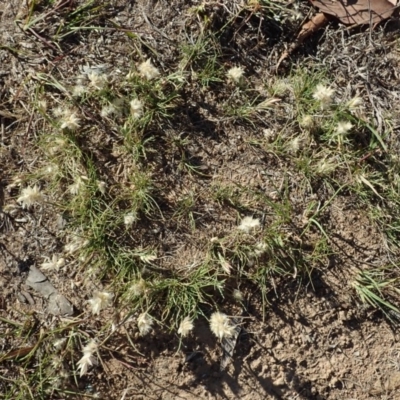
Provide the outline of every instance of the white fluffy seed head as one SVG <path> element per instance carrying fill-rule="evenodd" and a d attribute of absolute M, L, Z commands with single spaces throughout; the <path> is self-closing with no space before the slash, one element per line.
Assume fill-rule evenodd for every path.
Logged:
<path fill-rule="evenodd" d="M 178 335 L 179 333 L 182 337 L 186 337 L 191 330 L 192 330 L 194 326 L 192 320 L 187 315 L 181 322 L 178 331 Z"/>
<path fill-rule="evenodd" d="M 244 298 L 243 294 L 240 290 L 236 289 L 233 292 L 233 297 L 236 301 L 241 302 L 245 299 Z"/>
<path fill-rule="evenodd" d="M 310 115 L 306 115 L 301 119 L 300 124 L 301 126 L 305 128 L 312 128 L 314 124 L 314 120 L 312 116 Z"/>
<path fill-rule="evenodd" d="M 146 281 L 143 279 L 139 279 L 139 280 L 135 282 L 129 287 L 128 292 L 130 295 L 136 298 L 141 296 L 145 293 L 147 285 L 146 286 Z"/>
<path fill-rule="evenodd" d="M 352 128 L 354 126 L 348 121 L 340 121 L 338 123 L 335 131 L 337 135 L 345 136 Z"/>
<path fill-rule="evenodd" d="M 59 167 L 58 165 L 53 163 L 49 163 L 42 170 L 44 174 L 51 177 L 56 175 L 59 171 Z"/>
<path fill-rule="evenodd" d="M 65 245 L 64 250 L 68 255 L 72 255 L 89 244 L 89 240 L 84 238 L 79 235 L 75 235 L 70 238 L 69 242 Z"/>
<path fill-rule="evenodd" d="M 56 106 L 58 107 L 55 107 L 52 111 L 55 117 L 61 117 L 64 113 L 64 109 L 60 106 Z"/>
<path fill-rule="evenodd" d="M 54 270 L 58 271 L 59 269 L 65 265 L 65 259 L 61 257 L 61 258 L 54 254 L 51 259 L 47 258 L 49 260 L 41 264 L 41 269 L 46 270 Z"/>
<path fill-rule="evenodd" d="M 127 228 L 130 228 L 137 219 L 137 217 L 136 213 L 130 212 L 124 216 L 124 223 Z"/>
<path fill-rule="evenodd" d="M 20 203 L 22 208 L 24 209 L 28 209 L 34 204 L 38 204 L 43 202 L 44 198 L 42 193 L 41 193 L 38 185 L 32 186 L 34 187 L 29 186 L 23 189 L 22 190 L 20 196 L 17 200 L 18 203 Z"/>
<path fill-rule="evenodd" d="M 99 292 L 95 292 L 92 299 L 88 300 L 89 305 L 90 304 L 92 312 L 94 315 L 98 315 L 102 309 L 103 309 L 110 305 L 112 301 L 113 296 L 114 295 L 108 292 L 104 292 L 97 291 Z"/>
<path fill-rule="evenodd" d="M 53 343 L 53 347 L 57 350 L 62 350 L 67 340 L 68 339 L 64 337 L 62 338 L 56 339 Z"/>
<path fill-rule="evenodd" d="M 114 114 L 116 111 L 114 106 L 110 104 L 102 107 L 100 114 L 103 118 L 108 117 L 110 115 Z"/>
<path fill-rule="evenodd" d="M 143 114 L 143 104 L 139 99 L 135 98 L 136 99 L 131 100 L 129 104 L 130 104 L 130 108 L 132 116 L 136 119 L 140 118 Z"/>
<path fill-rule="evenodd" d="M 137 320 L 137 325 L 141 336 L 145 336 L 146 335 L 152 330 L 153 320 L 151 316 L 148 313 L 144 312 L 145 313 L 140 314 Z"/>
<path fill-rule="evenodd" d="M 268 249 L 268 245 L 264 242 L 258 242 L 255 246 L 254 251 L 254 255 L 258 257 L 262 256 L 267 250 Z"/>
<path fill-rule="evenodd" d="M 91 340 L 82 350 L 83 353 L 86 354 L 93 354 L 96 350 L 97 352 L 98 347 L 97 343 L 93 340 Z"/>
<path fill-rule="evenodd" d="M 292 140 L 290 141 L 288 145 L 288 149 L 290 152 L 295 154 L 296 153 L 300 150 L 302 140 L 301 139 L 299 136 L 297 136 Z"/>
<path fill-rule="evenodd" d="M 66 140 L 64 138 L 60 137 L 55 137 L 57 138 L 52 138 L 52 142 L 48 144 L 50 144 L 48 148 L 48 151 L 50 155 L 54 155 L 61 152 L 68 144 Z"/>
<path fill-rule="evenodd" d="M 260 222 L 259 219 L 256 219 L 249 216 L 245 216 L 247 217 L 244 217 L 238 227 L 239 230 L 241 230 L 245 232 L 249 232 L 254 229 L 258 228 L 260 226 Z"/>
<path fill-rule="evenodd" d="M 108 78 L 106 74 L 102 73 L 94 72 L 89 72 L 87 76 L 90 82 L 90 84 L 93 88 L 97 90 L 101 90 L 105 88 L 106 87 L 108 82 Z"/>
<path fill-rule="evenodd" d="M 79 128 L 80 126 L 80 120 L 75 112 L 70 109 L 65 109 L 63 112 L 61 120 L 61 126 L 60 124 L 61 129 L 67 129 L 73 131 Z"/>
<path fill-rule="evenodd" d="M 263 135 L 267 142 L 270 143 L 276 140 L 277 135 L 276 131 L 275 131 L 271 129 L 267 128 L 268 129 L 263 129 Z"/>
<path fill-rule="evenodd" d="M 159 70 L 155 67 L 152 65 L 150 58 L 146 61 L 141 63 L 138 67 L 138 69 L 140 73 L 145 79 L 150 80 L 157 78 L 160 74 Z"/>
<path fill-rule="evenodd" d="M 330 159 L 323 159 L 317 164 L 316 168 L 316 172 L 321 175 L 325 175 L 330 173 L 334 171 L 337 167 L 337 162 L 334 161 L 336 160 Z"/>
<path fill-rule="evenodd" d="M 233 67 L 229 69 L 226 74 L 229 80 L 233 81 L 231 82 L 239 83 L 241 80 L 244 74 L 244 70 L 240 67 Z"/>
<path fill-rule="evenodd" d="M 321 106 L 323 109 L 331 103 L 334 94 L 334 90 L 333 89 L 328 87 L 321 84 L 318 84 L 313 94 L 313 98 L 320 102 Z"/>
<path fill-rule="evenodd" d="M 225 314 L 220 312 L 214 312 L 210 318 L 210 328 L 213 334 L 218 337 L 219 340 L 221 340 L 225 337 L 227 338 L 232 337 L 235 333 L 235 329 L 233 325 L 231 325 L 229 317 Z"/>
<path fill-rule="evenodd" d="M 111 115 L 119 116 L 121 115 L 123 110 L 124 100 L 119 98 L 115 98 L 112 102 L 107 104 L 103 106 L 101 110 L 100 115 L 105 118 Z"/>
<path fill-rule="evenodd" d="M 79 360 L 77 364 L 78 366 L 78 370 L 80 370 L 80 376 L 82 376 L 86 374 L 88 370 L 89 367 L 97 364 L 97 360 L 96 359 L 93 355 L 93 353 L 97 351 L 98 347 L 95 341 L 93 340 L 87 344 L 82 350 L 83 354 L 83 357 Z"/>
<path fill-rule="evenodd" d="M 86 186 L 84 181 L 81 176 L 80 178 L 79 176 L 75 179 L 74 183 L 68 186 L 68 190 L 72 195 L 76 195 L 80 193 L 85 187 Z"/>
<path fill-rule="evenodd" d="M 82 84 L 76 84 L 72 89 L 72 96 L 75 97 L 79 97 L 83 95 L 83 94 L 87 92 L 87 87 Z"/>

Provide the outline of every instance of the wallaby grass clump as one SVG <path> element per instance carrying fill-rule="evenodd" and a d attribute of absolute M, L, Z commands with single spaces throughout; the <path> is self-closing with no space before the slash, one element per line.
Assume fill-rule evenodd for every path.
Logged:
<path fill-rule="evenodd" d="M 247 287 L 257 288 L 262 304 L 261 314 L 265 316 L 271 291 L 279 294 L 280 283 L 290 279 L 313 286 L 314 271 L 323 271 L 340 251 L 332 221 L 333 209 L 339 205 L 338 199 L 352 197 L 354 206 L 384 236 L 391 259 L 386 265 L 349 271 L 350 286 L 362 301 L 379 309 L 391 318 L 396 313 L 399 218 L 399 161 L 391 150 L 390 135 L 376 127 L 365 99 L 355 88 L 343 93 L 326 66 L 295 65 L 285 77 L 264 73 L 255 63 L 228 52 L 227 37 L 233 41 L 245 26 L 253 33 L 255 21 L 281 30 L 283 21 L 290 26 L 298 19 L 299 9 L 288 9 L 276 2 L 230 2 L 214 12 L 205 4 L 190 9 L 194 32 L 185 34 L 183 42 L 173 44 L 172 56 L 152 47 L 144 37 L 125 31 L 131 45 L 128 65 L 98 65 L 90 59 L 72 67 L 68 76 L 56 70 L 37 73 L 26 105 L 35 120 L 32 144 L 38 155 L 31 167 L 19 174 L 8 188 L 15 195 L 3 210 L 15 213 L 16 203 L 27 213 L 50 219 L 60 215 L 62 228 L 57 233 L 60 246 L 44 254 L 39 267 L 54 279 L 72 274 L 71 286 L 79 306 L 76 318 L 47 321 L 40 329 L 34 315 L 24 314 L 19 322 L 2 318 L 20 347 L 19 354 L 6 353 L 0 360 L 9 362 L 16 357 L 25 373 L 7 383 L 4 398 L 23 399 L 74 395 L 80 379 L 102 364 L 113 337 L 123 333 L 134 350 L 140 337 L 155 335 L 160 331 L 177 333 L 177 344 L 192 334 L 199 319 L 208 318 L 211 332 L 220 340 L 235 334 L 235 324 L 223 308 L 233 312 L 247 308 Z M 76 32 L 104 30 L 90 21 L 98 21 L 111 5 L 88 2 L 73 10 L 52 40 L 60 46 Z M 29 27 L 45 17 L 46 2 L 40 12 L 33 6 Z M 256 164 L 250 157 L 261 161 L 253 172 L 247 166 Z M 390 114 L 384 122 L 388 132 L 391 128 Z M 207 123 L 212 124 L 212 132 L 202 131 Z"/>

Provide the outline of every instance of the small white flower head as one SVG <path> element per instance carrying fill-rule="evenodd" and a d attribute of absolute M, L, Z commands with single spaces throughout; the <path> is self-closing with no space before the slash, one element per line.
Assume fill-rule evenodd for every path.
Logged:
<path fill-rule="evenodd" d="M 270 143 L 274 141 L 276 139 L 277 135 L 276 131 L 272 130 L 273 129 L 265 128 L 267 129 L 263 129 L 263 135 L 267 142 Z"/>
<path fill-rule="evenodd" d="M 86 374 L 90 366 L 96 365 L 97 363 L 96 357 L 92 355 L 87 353 L 86 355 L 84 352 L 84 354 L 77 364 L 80 377 L 81 377 Z"/>
<path fill-rule="evenodd" d="M 91 72 L 87 74 L 87 76 L 90 82 L 90 86 L 97 90 L 101 90 L 105 88 L 107 86 L 108 82 L 108 78 L 106 74 L 105 73 L 97 72 Z"/>
<path fill-rule="evenodd" d="M 132 116 L 136 119 L 140 118 L 143 114 L 143 104 L 138 98 L 131 100 L 129 104 L 130 104 L 130 108 Z"/>
<path fill-rule="evenodd" d="M 56 175 L 59 171 L 59 167 L 58 165 L 53 163 L 48 163 L 43 169 L 43 174 L 48 175 L 46 176 L 52 177 Z"/>
<path fill-rule="evenodd" d="M 244 70 L 240 67 L 231 67 L 226 74 L 229 80 L 233 82 L 238 83 L 240 82 L 244 74 Z"/>
<path fill-rule="evenodd" d="M 316 169 L 317 174 L 324 175 L 328 174 L 334 171 L 337 167 L 337 162 L 335 162 L 332 158 L 331 160 L 323 159 L 317 164 Z"/>
<path fill-rule="evenodd" d="M 88 300 L 88 302 L 91 306 L 92 312 L 94 315 L 98 315 L 102 309 L 106 308 L 107 307 L 111 304 L 113 296 L 114 295 L 108 292 L 103 292 L 97 291 L 99 292 L 95 292 L 92 299 Z"/>
<path fill-rule="evenodd" d="M 123 100 L 121 99 L 117 99 L 113 101 L 113 102 L 103 106 L 100 113 L 101 117 L 105 118 L 108 117 L 112 115 L 119 116 L 122 114 L 123 106 Z"/>
<path fill-rule="evenodd" d="M 78 235 L 74 235 L 67 245 L 65 245 L 64 250 L 68 255 L 72 255 L 89 244 L 89 240 L 85 239 Z"/>
<path fill-rule="evenodd" d="M 305 128 L 312 128 L 314 124 L 314 120 L 311 115 L 306 115 L 301 119 L 300 124 L 301 126 Z"/>
<path fill-rule="evenodd" d="M 236 289 L 233 292 L 233 297 L 236 301 L 241 302 L 245 299 L 244 298 L 243 294 L 240 290 Z"/>
<path fill-rule="evenodd" d="M 47 256 L 47 261 L 41 264 L 41 269 L 46 270 L 53 270 L 57 271 L 65 265 L 65 259 L 61 257 L 61 258 L 54 254 L 50 260 Z"/>
<path fill-rule="evenodd" d="M 87 91 L 87 89 L 83 84 L 79 83 L 72 88 L 72 96 L 75 97 L 79 97 L 86 93 Z"/>
<path fill-rule="evenodd" d="M 137 320 L 137 325 L 141 336 L 145 336 L 146 335 L 152 330 L 153 320 L 151 316 L 148 313 L 144 312 L 145 313 L 140 314 Z"/>
<path fill-rule="evenodd" d="M 58 354 L 52 354 L 50 358 L 50 365 L 53 369 L 57 370 L 62 366 L 63 360 Z"/>
<path fill-rule="evenodd" d="M 128 293 L 132 296 L 136 298 L 141 296 L 145 293 L 146 289 L 146 281 L 142 279 L 139 280 L 131 285 L 128 290 Z"/>
<path fill-rule="evenodd" d="M 60 350 L 63 349 L 65 344 L 67 340 L 67 338 L 63 337 L 65 338 L 61 338 L 57 339 L 53 342 L 53 346 L 56 350 Z"/>
<path fill-rule="evenodd" d="M 332 102 L 332 98 L 334 94 L 334 90 L 333 89 L 328 87 L 321 84 L 318 84 L 314 92 L 313 97 L 316 100 L 320 102 L 322 110 L 323 109 L 325 109 Z"/>
<path fill-rule="evenodd" d="M 43 194 L 41 193 L 38 185 L 32 186 L 34 187 L 29 186 L 23 189 L 22 188 L 21 194 L 17 201 L 21 206 L 24 209 L 29 209 L 32 205 L 36 203 L 37 204 L 42 203 L 44 199 Z"/>
<path fill-rule="evenodd" d="M 229 317 L 225 314 L 220 312 L 214 312 L 210 318 L 210 328 L 213 334 L 221 340 L 225 337 L 227 338 L 232 337 L 235 333 L 235 329 L 233 325 L 231 325 Z"/>
<path fill-rule="evenodd" d="M 51 144 L 48 149 L 48 151 L 50 155 L 54 155 L 60 152 L 66 147 L 67 147 L 67 142 L 64 138 L 60 137 L 55 137 L 57 138 L 52 138 L 52 140 Z"/>
<path fill-rule="evenodd" d="M 97 186 L 100 192 L 104 195 L 105 195 L 106 191 L 106 183 L 103 181 L 97 181 Z"/>
<path fill-rule="evenodd" d="M 91 340 L 82 350 L 83 353 L 86 354 L 92 354 L 98 350 L 98 346 L 96 342 L 93 340 Z"/>
<path fill-rule="evenodd" d="M 53 109 L 53 113 L 55 117 L 59 117 L 63 116 L 64 112 L 64 109 L 60 106 L 57 107 Z"/>
<path fill-rule="evenodd" d="M 344 136 L 352 129 L 353 125 L 348 121 L 340 121 L 338 123 L 335 131 L 337 135 Z"/>
<path fill-rule="evenodd" d="M 127 228 L 130 228 L 137 219 L 137 217 L 136 213 L 132 212 L 128 212 L 124 217 L 124 223 Z"/>
<path fill-rule="evenodd" d="M 80 375 L 81 377 L 87 373 L 89 367 L 97 364 L 97 359 L 92 355 L 97 351 L 98 347 L 95 341 L 93 340 L 87 344 L 82 350 L 83 354 L 83 356 L 78 362 L 78 370 L 80 370 Z"/>
<path fill-rule="evenodd" d="M 72 131 L 77 130 L 80 126 L 80 120 L 75 112 L 70 109 L 65 109 L 63 112 L 60 122 L 61 122 L 61 126 L 60 124 L 61 129 L 68 129 Z"/>
<path fill-rule="evenodd" d="M 262 255 L 267 251 L 268 247 L 268 245 L 264 242 L 258 242 L 255 247 L 254 250 L 254 255 L 258 257 Z"/>
<path fill-rule="evenodd" d="M 299 136 L 296 136 L 294 139 L 289 142 L 288 147 L 289 152 L 296 154 L 300 149 L 302 140 L 301 139 Z"/>
<path fill-rule="evenodd" d="M 101 110 L 100 115 L 104 118 L 114 114 L 117 114 L 118 112 L 116 108 L 113 104 L 110 104 L 103 106 Z"/>
<path fill-rule="evenodd" d="M 245 216 L 247 217 L 244 217 L 238 227 L 238 229 L 243 231 L 245 232 L 249 232 L 254 229 L 258 228 L 260 225 L 260 220 L 258 219 L 253 218 L 249 216 Z"/>
<path fill-rule="evenodd" d="M 356 110 L 361 104 L 362 106 L 363 101 L 361 97 L 356 96 L 349 100 L 346 105 L 349 110 L 352 111 Z"/>
<path fill-rule="evenodd" d="M 178 331 L 178 335 L 179 333 L 182 337 L 186 337 L 191 330 L 192 330 L 194 326 L 192 320 L 187 315 L 181 322 Z"/>
<path fill-rule="evenodd" d="M 141 63 L 138 67 L 138 69 L 140 73 L 145 79 L 150 80 L 157 78 L 160 74 L 159 70 L 155 67 L 152 65 L 150 58 L 146 61 Z"/>
<path fill-rule="evenodd" d="M 286 78 L 280 79 L 282 78 L 278 78 L 271 80 L 269 84 L 270 90 L 275 95 L 273 96 L 282 97 L 285 93 L 293 91 L 293 86 L 291 82 Z M 262 85 L 261 88 L 260 93 L 263 94 L 265 93 L 265 89 Z"/>
<path fill-rule="evenodd" d="M 74 183 L 68 186 L 68 190 L 72 195 L 76 195 L 80 193 L 86 186 L 83 178 L 81 177 L 77 177 L 74 182 Z"/>

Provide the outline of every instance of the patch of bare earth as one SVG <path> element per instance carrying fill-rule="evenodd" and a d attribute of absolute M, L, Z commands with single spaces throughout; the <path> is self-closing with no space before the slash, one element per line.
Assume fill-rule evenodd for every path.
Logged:
<path fill-rule="evenodd" d="M 120 327 L 102 355 L 100 363 L 84 378 L 68 378 L 69 398 L 82 398 L 95 392 L 106 399 L 308 399 L 323 400 L 356 399 L 363 400 L 400 398 L 400 349 L 397 334 L 379 312 L 361 305 L 350 284 L 356 272 L 368 266 L 384 265 L 394 257 L 383 234 L 348 193 L 339 193 L 324 212 L 322 219 L 332 253 L 322 261 L 311 265 L 309 280 L 293 273 L 294 279 L 272 278 L 267 291 L 269 304 L 263 304 L 261 293 L 249 282 L 242 283 L 246 311 L 231 305 L 231 298 L 221 299 L 221 306 L 228 314 L 243 315 L 242 330 L 232 359 L 225 371 L 220 370 L 221 348 L 204 320 L 199 319 L 189 339 L 181 339 L 158 328 L 149 336 L 141 337 L 133 327 Z M 28 17 L 20 1 L 10 1 L 0 7 L 0 128 L 1 132 L 0 169 L 0 353 L 4 355 L 23 346 L 35 346 L 42 331 L 63 317 L 48 315 L 47 299 L 25 285 L 30 265 L 40 266 L 46 256 L 62 252 L 65 244 L 65 220 L 50 207 L 22 210 L 16 203 L 20 187 L 10 185 L 19 174 L 29 175 L 41 161 L 36 142 L 42 123 L 33 112 L 24 108 L 28 101 L 29 74 L 43 71 L 68 78 L 78 65 L 104 63 L 115 69 L 127 70 L 126 65 L 138 61 L 136 49 L 123 29 L 139 34 L 160 56 L 156 61 L 163 70 L 177 65 L 178 44 L 199 32 L 199 26 L 189 8 L 198 5 L 197 1 L 121 2 L 110 2 L 97 22 L 108 29 L 101 31 L 80 31 L 60 41 L 61 52 L 47 43 L 77 2 L 72 1 L 49 17 L 55 26 L 46 26 L 46 19 L 33 28 L 41 39 L 13 22 Z M 157 246 L 160 267 L 182 272 L 204 259 L 210 238 L 223 237 L 236 228 L 239 212 L 265 218 L 265 230 L 275 217 L 272 207 L 262 208 L 256 199 L 266 195 L 271 202 L 287 195 L 293 207 L 287 230 L 293 244 L 311 254 L 321 233 L 317 227 L 301 238 L 297 237 L 307 223 L 307 206 L 312 202 L 327 203 L 336 192 L 331 186 L 303 184 L 303 175 L 286 155 L 284 159 L 256 144 L 263 139 L 263 129 L 278 126 L 280 117 L 269 114 L 256 126 L 238 123 L 219 114 L 220 101 L 228 95 L 200 89 L 195 82 L 187 87 L 187 101 L 177 116 L 156 132 L 157 142 L 148 157 L 148 164 L 155 182 L 164 220 L 142 222 L 137 229 L 143 244 Z M 318 44 L 312 43 L 304 50 L 309 57 L 298 56 L 310 69 L 320 57 L 345 92 L 349 76 L 352 85 L 370 97 L 376 120 L 383 132 L 382 110 L 389 110 L 397 99 L 399 55 L 391 45 L 395 34 L 380 28 L 371 33 L 373 42 L 368 43 L 369 30 L 352 36 L 336 25 L 328 28 Z M 272 70 L 279 56 L 279 26 L 247 14 L 233 26 L 221 48 L 228 52 L 225 61 L 228 65 L 243 64 L 256 80 L 273 79 Z M 74 305 L 75 317 L 88 310 L 86 301 L 101 284 L 85 281 L 78 262 L 71 262 L 64 271 L 47 273 L 48 280 Z M 111 156 L 116 135 L 105 130 L 103 138 L 89 138 L 87 146 L 104 175 L 111 183 L 123 160 Z M 20 373 L 16 359 L 8 356 L 0 365 L 0 399 Z M 26 321 L 26 315 L 32 315 L 31 324 L 21 331 L 38 330 L 27 345 L 21 337 L 11 337 L 5 320 Z M 101 318 L 84 316 L 73 324 L 86 333 L 101 329 L 102 321 L 122 318 L 108 310 Z M 175 219 L 174 206 L 189 195 L 195 199 L 191 214 Z M 214 197 L 221 188 L 232 188 L 238 204 Z M 215 2 L 211 23 L 218 26 L 224 4 Z M 198 170 L 193 173 L 181 172 L 182 153 Z M 167 147 L 176 136 L 187 139 L 184 149 Z M 1 207 L 13 203 L 15 208 L 5 213 Z M 399 112 L 393 109 L 394 124 L 399 123 Z M 136 346 L 128 346 L 127 332 Z M 155 54 L 143 46 L 149 58 Z M 391 64 L 382 63 L 385 56 Z"/>

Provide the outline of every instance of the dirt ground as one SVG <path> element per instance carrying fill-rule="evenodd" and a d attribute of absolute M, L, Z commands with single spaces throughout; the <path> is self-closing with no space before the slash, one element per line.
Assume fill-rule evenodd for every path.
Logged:
<path fill-rule="evenodd" d="M 136 352 L 126 348 L 125 331 L 118 332 L 101 359 L 101 365 L 78 382 L 71 379 L 70 390 L 81 392 L 65 398 L 86 398 L 123 399 L 264 399 L 345 400 L 400 399 L 400 348 L 397 330 L 379 311 L 363 306 L 349 284 L 354 272 L 368 266 L 384 265 L 394 257 L 385 237 L 356 204 L 351 194 L 335 197 L 324 215 L 324 226 L 330 235 L 330 245 L 334 252 L 323 265 L 313 268 L 310 281 L 276 279 L 268 290 L 268 305 L 264 316 L 261 294 L 249 283 L 241 287 L 247 305 L 233 359 L 224 371 L 220 371 L 221 348 L 210 333 L 205 320 L 198 321 L 190 338 L 183 339 L 179 350 L 177 336 L 157 330 L 151 337 L 135 337 Z M 63 16 L 41 22 L 31 31 L 23 31 L 17 21 L 26 20 L 29 9 L 22 0 L 13 0 L 0 5 L 0 123 L 1 137 L 0 170 L 0 207 L 15 203 L 20 188 L 10 186 L 16 176 L 31 173 L 40 160 L 40 152 L 35 144 L 41 125 L 30 111 L 24 109 L 31 74 L 56 72 L 66 78 L 80 65 L 106 63 L 124 71 L 134 50 L 125 33 L 112 28 L 112 22 L 138 33 L 160 53 L 168 54 L 157 61 L 162 68 L 172 65 L 177 51 L 174 43 L 184 40 L 199 29 L 189 9 L 200 5 L 198 1 L 111 1 L 93 25 L 102 23 L 109 30 L 80 32 L 60 40 L 61 52 L 48 41 L 56 31 L 61 32 Z M 183 113 L 165 129 L 165 136 L 171 130 L 184 135 L 191 134 L 188 157 L 199 165 L 206 178 L 200 179 L 176 174 L 177 160 L 161 152 L 168 139 L 161 139 L 157 153 L 149 155 L 149 162 L 159 173 L 159 182 L 170 191 L 162 195 L 165 204 L 189 190 L 197 195 L 196 218 L 198 229 L 195 238 L 189 238 L 186 219 L 178 226 L 169 218 L 160 229 L 159 222 L 139 228 L 144 238 L 148 230 L 162 229 L 162 266 L 166 267 L 201 255 L 205 241 L 235 226 L 235 211 L 224 205 L 209 202 L 207 194 L 214 185 L 238 183 L 244 187 L 273 194 L 283 181 L 287 180 L 293 207 L 293 233 L 302 227 L 305 210 L 312 199 L 327 203 L 332 194 L 323 184 L 304 191 L 296 167 L 288 172 L 275 155 L 250 145 L 248 140 L 262 137 L 265 124 L 252 128 L 219 118 L 219 94 L 212 91 L 194 93 L 189 86 L 186 92 L 192 96 Z M 46 300 L 24 284 L 30 267 L 43 262 L 43 257 L 62 250 L 65 241 L 63 217 L 50 206 L 43 210 L 27 211 L 17 207 L 7 213 L 0 210 L 0 330 L 0 353 L 5 354 L 20 346 L 21 338 L 10 337 L 5 320 L 20 321 L 32 314 L 30 329 L 44 330 L 64 317 L 48 316 Z M 388 103 L 400 100 L 400 51 L 391 45 L 398 37 L 398 21 L 394 20 L 374 31 L 370 43 L 368 28 L 348 33 L 334 22 L 310 39 L 290 61 L 311 69 L 315 60 L 323 60 L 322 64 L 343 88 L 365 86 L 365 67 L 369 67 L 368 90 L 375 108 L 390 110 Z M 287 33 L 278 25 L 250 17 L 245 23 L 241 20 L 233 24 L 224 45 L 227 65 L 243 62 L 255 83 L 274 78 L 273 68 L 285 43 L 295 31 L 289 20 Z M 50 281 L 73 305 L 77 315 L 83 310 L 90 292 L 98 284 L 86 282 L 73 262 L 63 272 L 46 274 Z M 11 381 L 21 373 L 12 359 L 0 362 L 0 375 Z M 213 29 L 223 23 L 224 2 L 215 2 L 211 12 Z M 93 330 L 101 326 L 101 318 L 89 321 L 85 317 L 75 323 Z M 224 299 L 220 304 L 228 313 L 240 315 L 243 310 Z M 58 12 L 68 14 L 79 2 L 71 1 Z M 398 105 L 392 105 L 394 126 L 400 121 Z M 111 176 L 118 166 L 110 162 L 104 173 Z M 103 148 L 97 153 L 99 165 L 109 149 Z M 156 234 L 147 239 L 156 243 L 161 236 Z M 2 379 L 0 387 L 5 392 L 8 382 Z M 311 233 L 305 246 L 314 246 Z M 105 320 L 116 317 L 111 313 L 102 315 Z M 300 2 L 305 11 L 310 7 Z"/>

